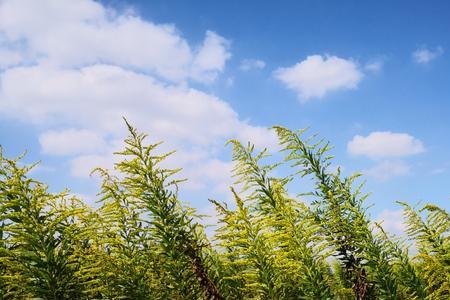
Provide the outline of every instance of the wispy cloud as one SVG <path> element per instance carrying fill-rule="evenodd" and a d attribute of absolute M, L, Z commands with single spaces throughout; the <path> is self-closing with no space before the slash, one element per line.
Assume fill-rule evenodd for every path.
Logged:
<path fill-rule="evenodd" d="M 264 61 L 257 59 L 245 59 L 241 61 L 239 68 L 242 71 L 248 71 L 257 69 L 261 69 L 265 68 L 266 64 Z"/>
<path fill-rule="evenodd" d="M 377 73 L 381 72 L 384 66 L 384 60 L 380 59 L 374 59 L 376 60 L 371 60 L 364 65 L 364 69 L 369 72 L 373 73 Z"/>
<path fill-rule="evenodd" d="M 362 171 L 362 173 L 378 180 L 384 181 L 394 177 L 408 175 L 411 171 L 411 167 L 406 162 L 399 160 L 385 160 L 367 169 Z"/>
<path fill-rule="evenodd" d="M 432 48 L 422 47 L 414 51 L 412 55 L 414 61 L 419 64 L 427 64 L 434 60 L 440 56 L 444 53 L 444 51 L 442 47 L 438 46 L 439 47 Z"/>

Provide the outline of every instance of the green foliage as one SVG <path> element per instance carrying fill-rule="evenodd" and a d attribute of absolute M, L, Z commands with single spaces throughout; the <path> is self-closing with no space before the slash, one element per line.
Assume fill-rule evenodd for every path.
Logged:
<path fill-rule="evenodd" d="M 248 219 L 248 224 L 253 226 L 258 225 L 258 231 L 252 234 L 259 238 L 265 237 L 265 242 L 259 241 L 262 250 L 276 249 L 270 253 L 264 254 L 273 260 L 271 269 L 267 266 L 264 270 L 270 270 L 272 274 L 262 272 L 260 277 L 275 280 L 273 284 L 265 283 L 268 287 L 272 285 L 279 288 L 275 290 L 269 289 L 271 293 L 275 295 L 272 299 L 277 299 L 283 294 L 283 298 L 330 299 L 334 296 L 330 287 L 330 274 L 325 262 L 326 256 L 325 252 L 327 245 L 319 234 L 318 228 L 307 206 L 289 197 L 286 190 L 286 186 L 290 178 L 276 178 L 269 175 L 278 165 L 261 166 L 258 162 L 266 156 L 265 151 L 254 155 L 254 147 L 249 144 L 246 148 L 236 141 L 230 141 L 233 145 L 233 158 L 236 164 L 234 174 L 237 179 L 236 184 L 243 184 L 243 192 L 247 192 L 248 213 L 242 216 L 244 220 Z M 244 204 L 236 194 L 235 196 L 238 201 L 238 209 L 242 210 Z M 254 248 L 248 245 L 243 245 L 243 251 Z M 247 228 L 247 232 L 253 232 L 256 228 Z"/>
<path fill-rule="evenodd" d="M 447 212 L 440 208 L 434 205 L 426 205 L 417 211 L 406 203 L 401 203 L 404 207 L 404 214 L 406 219 L 407 233 L 415 242 L 418 252 L 414 258 L 417 262 L 417 266 L 420 271 L 421 276 L 426 284 L 427 299 L 450 299 L 450 218 Z M 420 215 L 425 213 L 425 216 Z"/>
<path fill-rule="evenodd" d="M 82 241 L 83 226 L 79 223 L 78 216 L 84 213 L 86 209 L 77 199 L 67 197 L 66 193 L 56 194 L 49 193 L 46 186 L 25 176 L 31 167 L 20 167 L 16 160 L 8 160 L 1 156 L 0 167 L 0 208 L 0 219 L 2 230 L 2 246 L 0 254 L 0 263 L 3 270 L 1 275 L 3 299 L 13 299 L 37 296 L 47 299 L 67 299 L 82 298 L 80 292 L 83 282 L 76 274 L 80 267 L 76 255 L 77 244 Z"/>
<path fill-rule="evenodd" d="M 21 157 L 12 160 L 5 158 L 0 150 L 0 299 L 297 299 L 450 299 L 450 218 L 445 210 L 430 204 L 417 209 L 403 202 L 406 230 L 409 240 L 413 241 L 417 254 L 411 255 L 408 241 L 388 235 L 379 224 L 370 221 L 361 185 L 355 185 L 359 174 L 344 178 L 339 169 L 332 173 L 329 143 L 303 137 L 305 131 L 296 132 L 282 127 L 275 127 L 285 158 L 280 163 L 264 164 L 268 159 L 267 150 L 257 152 L 251 143 L 245 146 L 237 141 L 231 140 L 235 183 L 231 188 L 234 203 L 209 200 L 215 205 L 219 218 L 218 227 L 210 242 L 195 210 L 181 202 L 178 195 L 181 180 L 176 179 L 177 170 L 164 168 L 164 162 L 171 153 L 159 154 L 159 144 L 145 144 L 146 137 L 127 123 L 129 134 L 125 141 L 125 149 L 117 154 L 120 158 L 113 170 L 98 169 L 93 172 L 102 178 L 98 208 L 91 208 L 67 192 L 50 193 L 44 184 L 29 177 L 32 166 L 22 166 Z M 309 194 L 314 199 L 310 205 L 289 193 L 289 186 L 296 184 L 305 177 L 313 180 L 315 187 Z M 280 176 L 288 167 L 292 174 Z"/>
<path fill-rule="evenodd" d="M 344 270 L 344 288 L 352 288 L 357 299 L 375 298 L 390 299 L 398 299 L 397 280 L 394 276 L 390 259 L 390 254 L 384 246 L 381 240 L 374 235 L 364 204 L 367 195 L 361 195 L 361 185 L 353 190 L 353 183 L 359 176 L 358 174 L 345 178 L 341 178 L 340 169 L 335 174 L 329 171 L 332 157 L 327 154 L 330 149 L 329 144 L 322 141 L 314 142 L 314 137 L 305 140 L 301 139 L 304 131 L 294 132 L 282 127 L 274 127 L 287 154 L 286 160 L 292 163 L 293 167 L 301 169 L 297 172 L 303 177 L 312 176 L 316 184 L 316 190 L 311 194 L 317 198 L 312 205 L 317 223 L 321 228 L 333 251 L 335 256 L 340 262 Z"/>

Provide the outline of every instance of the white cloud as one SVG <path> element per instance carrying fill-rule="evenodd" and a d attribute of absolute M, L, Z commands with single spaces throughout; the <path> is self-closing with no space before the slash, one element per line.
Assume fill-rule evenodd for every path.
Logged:
<path fill-rule="evenodd" d="M 68 148 L 58 149 L 57 144 L 69 139 L 76 140 L 83 136 L 89 135 L 89 139 L 96 141 L 93 145 L 101 144 L 97 136 L 113 135 L 117 137 L 124 133 L 121 116 L 127 117 L 142 130 L 151 133 L 153 138 L 168 140 L 173 146 L 196 145 L 207 147 L 222 144 L 227 138 L 237 138 L 245 141 L 252 140 L 260 146 L 277 144 L 273 133 L 262 127 L 255 127 L 239 119 L 238 114 L 225 102 L 213 96 L 188 87 L 163 84 L 144 74 L 138 74 L 115 66 L 95 65 L 76 70 L 62 70 L 38 66 L 9 69 L 1 75 L 2 87 L 0 91 L 0 111 L 8 116 L 41 125 L 56 123 L 61 126 L 89 128 L 94 133 L 78 132 L 64 132 L 58 135 L 54 132 L 42 136 L 41 141 L 44 151 L 57 154 L 67 154 L 81 151 L 81 146 L 72 150 Z M 89 148 L 93 151 L 98 147 Z M 27 88 L 23 89 L 24 84 Z"/>
<path fill-rule="evenodd" d="M 400 210 L 396 210 L 384 209 L 378 216 L 376 222 L 380 223 L 384 230 L 392 234 L 399 235 L 404 235 L 406 227 L 403 220 L 403 210 L 399 209 Z"/>
<path fill-rule="evenodd" d="M 205 190 L 215 196 L 220 195 L 226 195 L 229 191 L 229 187 L 233 181 L 231 175 L 233 163 L 229 161 L 224 161 L 215 157 L 208 148 L 193 148 L 187 149 L 183 147 L 163 161 L 163 167 L 174 169 L 182 167 L 182 169 L 175 177 L 179 179 L 187 179 L 187 183 L 182 185 L 182 190 L 198 191 Z M 69 161 L 71 175 L 76 177 L 85 178 L 89 176 L 94 168 L 99 167 L 111 170 L 114 164 L 120 160 L 119 156 L 112 153 L 121 150 L 119 144 L 111 147 L 103 154 L 86 154 L 77 156 Z M 173 148 L 163 144 L 161 149 L 157 149 L 158 153 L 165 153 Z"/>
<path fill-rule="evenodd" d="M 21 54 L 15 51 L 13 51 L 9 49 L 2 49 L 1 44 L 0 46 L 0 70 L 11 66 L 16 65 L 21 63 L 23 59 Z"/>
<path fill-rule="evenodd" d="M 393 161 L 387 160 L 381 162 L 370 168 L 362 172 L 364 174 L 372 177 L 378 180 L 384 181 L 394 177 L 407 175 L 410 174 L 410 166 L 406 163 L 402 161 Z"/>
<path fill-rule="evenodd" d="M 363 75 L 356 63 L 352 61 L 334 56 L 329 56 L 313 55 L 308 57 L 304 60 L 291 67 L 281 68 L 275 71 L 275 77 L 284 83 L 288 88 L 293 90 L 297 93 L 300 100 L 305 102 L 313 98 L 321 98 L 331 92 L 341 90 L 355 89 L 361 80 Z"/>
<path fill-rule="evenodd" d="M 5 0 L 0 3 L 0 34 L 5 36 L 9 44 L 22 43 L 24 52 L 28 53 L 29 59 L 33 59 L 39 63 L 45 63 L 62 67 L 77 67 L 101 62 L 149 72 L 168 80 L 179 81 L 191 78 L 201 81 L 210 82 L 222 71 L 226 60 L 231 56 L 228 50 L 229 42 L 212 31 L 207 31 L 205 40 L 196 54 L 172 24 L 156 24 L 146 21 L 135 15 L 131 11 L 121 12 L 106 8 L 99 3 L 89 0 L 72 1 L 68 0 L 54 1 L 43 1 L 21 0 L 17 1 Z M 12 61 L 17 62 L 18 57 L 11 57 Z"/>
<path fill-rule="evenodd" d="M 106 144 L 102 137 L 101 137 L 96 133 L 88 130 L 68 129 L 62 130 L 50 130 L 43 133 L 39 136 L 39 140 L 41 147 L 43 153 L 54 155 L 70 155 L 88 153 L 95 153 L 102 152 L 106 149 Z"/>
<path fill-rule="evenodd" d="M 422 142 L 416 138 L 406 133 L 395 133 L 387 131 L 383 132 L 373 132 L 366 136 L 356 135 L 347 145 L 348 152 L 354 155 L 360 155 L 375 159 L 389 157 L 401 157 L 408 156 L 424 152 L 425 150 Z"/>
<path fill-rule="evenodd" d="M 206 188 L 208 184 L 213 183 L 215 192 L 223 194 L 227 193 L 233 181 L 231 175 L 233 163 L 216 159 L 208 159 L 202 162 L 197 162 L 195 164 L 202 163 L 202 168 L 190 168 L 185 172 L 181 175 L 188 177 L 188 186 L 185 188 L 196 189 L 202 189 Z"/>
<path fill-rule="evenodd" d="M 442 47 L 437 47 L 433 49 L 424 47 L 422 47 L 413 52 L 412 56 L 414 61 L 419 64 L 426 64 L 437 58 L 442 55 L 444 51 Z"/>
<path fill-rule="evenodd" d="M 78 69 L 62 70 L 39 66 L 9 69 L 1 75 L 2 88 L 0 92 L 0 111 L 15 118 L 40 124 L 45 124 L 49 121 L 63 123 L 67 125 L 92 126 L 107 133 L 113 133 L 123 127 L 120 121 L 121 116 L 128 117 L 144 130 L 151 132 L 159 138 L 182 140 L 203 144 L 211 144 L 227 137 L 237 137 L 251 130 L 256 130 L 260 136 L 261 131 L 239 119 L 238 114 L 225 102 L 209 94 L 184 86 L 162 84 L 149 76 L 132 72 L 115 66 L 95 65 Z"/>
<path fill-rule="evenodd" d="M 167 162 L 184 169 L 181 176 L 192 177 L 192 188 L 209 188 L 213 191 L 222 191 L 225 178 L 229 177 L 229 162 L 218 159 L 224 142 L 231 138 L 255 140 L 258 145 L 276 144 L 275 135 L 262 127 L 254 126 L 239 117 L 238 113 L 226 102 L 213 95 L 189 86 L 189 78 L 209 83 L 222 72 L 229 57 L 229 41 L 211 31 L 207 31 L 205 39 L 201 45 L 192 48 L 173 25 L 155 24 L 144 20 L 130 12 L 120 12 L 104 7 L 100 3 L 87 0 L 73 1 L 6 1 L 0 2 L 0 30 L 1 44 L 8 49 L 16 49 L 19 56 L 8 59 L 4 64 L 9 66 L 0 72 L 0 115 L 32 124 L 45 131 L 39 136 L 43 152 L 55 155 L 72 155 L 69 161 L 71 175 L 85 177 L 97 166 L 110 168 L 116 159 L 111 153 L 121 147 L 121 140 L 125 134 L 125 127 L 121 118 L 125 117 L 142 131 L 149 133 L 151 141 L 166 140 L 162 150 L 180 150 Z"/>
<path fill-rule="evenodd" d="M 81 155 L 76 157 L 70 161 L 70 172 L 72 176 L 79 177 L 87 177 L 92 173 L 93 169 L 98 167 L 112 170 L 113 164 L 119 159 L 110 153 L 106 155 L 91 154 Z"/>
<path fill-rule="evenodd" d="M 264 61 L 257 59 L 245 59 L 241 61 L 239 68 L 242 71 L 248 71 L 257 69 L 261 69 L 265 68 L 266 64 Z"/>
<path fill-rule="evenodd" d="M 247 125 L 241 128 L 238 134 L 237 138 L 241 141 L 245 143 L 250 141 L 253 144 L 259 149 L 266 148 L 270 151 L 276 151 L 282 149 L 278 144 L 278 139 L 274 131 L 264 127 L 251 126 Z"/>
<path fill-rule="evenodd" d="M 226 61 L 232 56 L 228 50 L 230 42 L 215 33 L 211 31 L 207 31 L 205 40 L 202 46 L 194 59 L 193 64 L 193 77 L 200 81 L 211 82 L 217 77 L 218 73 L 223 71 Z"/>

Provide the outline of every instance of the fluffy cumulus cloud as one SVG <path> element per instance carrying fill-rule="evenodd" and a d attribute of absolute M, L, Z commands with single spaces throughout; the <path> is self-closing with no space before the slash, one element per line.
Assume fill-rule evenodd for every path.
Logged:
<path fill-rule="evenodd" d="M 354 155 L 360 155 L 375 159 L 391 157 L 401 157 L 408 156 L 424 152 L 425 149 L 423 143 L 418 139 L 406 133 L 395 133 L 387 131 L 381 132 L 373 132 L 366 136 L 356 135 L 347 145 L 348 152 Z"/>
<path fill-rule="evenodd" d="M 412 56 L 414 61 L 419 64 L 427 64 L 442 55 L 444 51 L 442 47 L 431 48 L 421 47 L 413 52 Z"/>
<path fill-rule="evenodd" d="M 229 42 L 214 32 L 207 31 L 203 44 L 195 51 L 180 34 L 173 24 L 156 24 L 146 21 L 135 15 L 130 11 L 121 13 L 104 7 L 99 3 L 90 0 L 72 1 L 54 1 L 6 0 L 1 2 L 0 13 L 0 29 L 2 38 L 0 45 L 0 53 L 15 48 L 16 55 L 20 53 L 22 61 L 45 63 L 61 67 L 77 67 L 101 62 L 153 73 L 165 79 L 176 81 L 185 80 L 191 78 L 202 81 L 210 81 L 221 71 L 230 55 L 228 48 Z M 12 57 L 12 63 L 17 64 L 19 57 Z M 8 61 L 1 64 L 7 65 Z"/>
<path fill-rule="evenodd" d="M 206 37 L 203 44 L 198 52 L 195 57 L 193 63 L 193 77 L 200 81 L 210 82 L 214 80 L 217 76 L 219 72 L 223 71 L 226 61 L 232 56 L 228 51 L 230 43 L 229 41 L 217 34 L 211 31 L 206 31 Z"/>
<path fill-rule="evenodd" d="M 239 68 L 240 70 L 245 72 L 247 71 L 260 69 L 264 69 L 266 65 L 267 64 L 263 61 L 258 59 L 245 59 L 241 61 Z"/>
<path fill-rule="evenodd" d="M 290 89 L 294 90 L 298 95 L 299 99 L 303 102 L 316 98 L 321 98 L 331 92 L 341 90 L 356 89 L 363 76 L 363 74 L 354 61 L 333 56 L 310 55 L 304 60 L 290 67 L 284 68 L 280 68 L 275 71 L 275 77 L 286 85 Z"/>
<path fill-rule="evenodd" d="M 425 148 L 422 142 L 418 139 L 406 133 L 396 133 L 385 131 L 383 132 L 373 132 L 366 136 L 356 135 L 347 145 L 347 149 L 350 154 L 357 156 L 364 156 L 377 161 L 375 165 L 362 172 L 381 181 L 387 180 L 394 177 L 407 175 L 411 173 L 411 166 L 406 162 L 400 159 L 424 152 Z"/>
<path fill-rule="evenodd" d="M 218 185 L 229 175 L 229 163 L 216 158 L 227 138 L 252 139 L 261 146 L 276 144 L 275 136 L 265 128 L 252 125 L 241 119 L 235 110 L 226 102 L 211 94 L 190 86 L 191 80 L 208 84 L 219 76 L 230 56 L 230 42 L 218 34 L 211 31 L 206 32 L 204 41 L 197 45 L 191 45 L 173 24 L 156 24 L 142 19 L 131 11 L 117 11 L 90 0 L 72 1 L 46 1 L 6 0 L 0 2 L 0 53 L 9 53 L 0 59 L 0 113 L 5 117 L 30 123 L 44 129 L 39 138 L 43 153 L 50 155 L 65 155 L 70 161 L 72 175 L 85 177 L 95 165 L 110 167 L 114 160 L 110 154 L 121 146 L 120 141 L 125 134 L 122 116 L 127 118 L 140 129 L 150 133 L 151 140 L 166 140 L 166 151 L 176 147 L 179 151 L 171 161 L 185 168 L 185 173 L 191 176 L 198 187 Z"/>

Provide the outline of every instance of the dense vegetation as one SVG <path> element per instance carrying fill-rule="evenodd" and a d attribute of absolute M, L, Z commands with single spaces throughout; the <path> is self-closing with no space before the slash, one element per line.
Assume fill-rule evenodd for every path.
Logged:
<path fill-rule="evenodd" d="M 408 254 L 408 243 L 385 233 L 380 225 L 370 220 L 364 202 L 366 197 L 355 183 L 357 176 L 345 177 L 338 171 L 330 172 L 329 144 L 304 138 L 304 131 L 297 132 L 275 126 L 286 159 L 281 164 L 263 165 L 265 152 L 258 153 L 253 146 L 231 141 L 237 183 L 231 190 L 236 203 L 231 205 L 211 200 L 220 215 L 219 227 L 213 239 L 209 240 L 194 210 L 181 202 L 178 197 L 179 180 L 173 179 L 178 170 L 165 169 L 161 164 L 169 154 L 156 155 L 158 144 L 145 145 L 145 136 L 129 126 L 130 136 L 125 140 L 126 148 L 118 154 L 122 159 L 112 172 L 101 169 L 94 171 L 102 176 L 100 208 L 94 209 L 67 193 L 50 193 L 45 185 L 29 177 L 30 167 L 24 166 L 19 159 L 9 159 L 0 154 L 0 299 L 302 299 L 450 299 L 450 219 L 448 213 L 436 206 L 412 207 L 403 202 L 406 231 L 418 253 Z M 288 193 L 287 186 L 305 178 L 313 179 L 315 187 L 311 194 L 315 200 L 308 206 Z M 280 178 L 273 177 L 280 165 L 291 166 L 292 175 Z"/>

